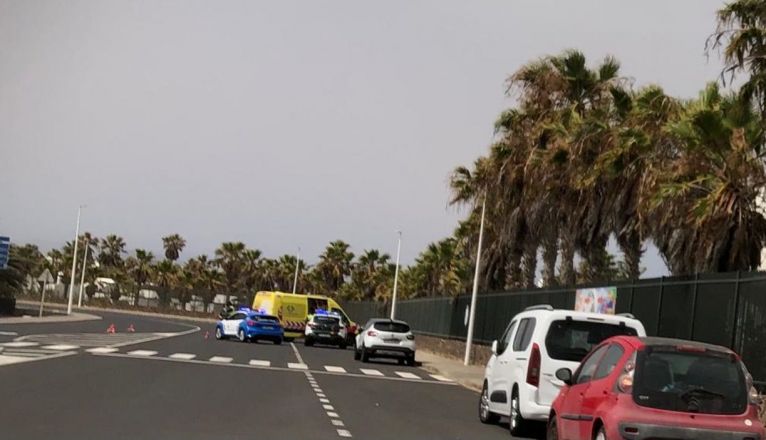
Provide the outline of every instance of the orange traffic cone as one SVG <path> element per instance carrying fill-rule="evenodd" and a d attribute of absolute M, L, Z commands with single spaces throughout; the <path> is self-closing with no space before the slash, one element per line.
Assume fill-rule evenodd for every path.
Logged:
<path fill-rule="evenodd" d="M 131 323 L 128 328 L 127 331 L 130 332 L 135 332 L 135 329 L 133 324 Z"/>
<path fill-rule="evenodd" d="M 116 333 L 116 329 L 114 324 L 113 323 L 107 328 L 106 333 L 112 334 Z"/>

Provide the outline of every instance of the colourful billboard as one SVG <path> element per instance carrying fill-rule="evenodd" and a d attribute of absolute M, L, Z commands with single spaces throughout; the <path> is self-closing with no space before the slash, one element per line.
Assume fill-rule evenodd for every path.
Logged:
<path fill-rule="evenodd" d="M 585 288 L 576 290 L 576 299 L 575 310 L 585 312 L 608 314 L 615 314 L 617 295 L 617 287 L 602 287 L 600 288 Z"/>

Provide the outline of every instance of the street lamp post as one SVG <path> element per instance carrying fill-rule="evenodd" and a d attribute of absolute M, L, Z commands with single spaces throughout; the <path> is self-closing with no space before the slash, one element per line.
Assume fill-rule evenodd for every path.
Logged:
<path fill-rule="evenodd" d="M 77 220 L 76 225 L 76 231 L 74 243 L 73 261 L 72 266 L 70 284 L 69 288 L 68 297 L 67 314 L 70 315 L 72 311 L 73 293 L 75 279 L 76 265 L 77 254 L 79 237 L 79 231 L 81 212 L 81 210 L 86 206 L 81 204 L 78 208 Z"/>
<path fill-rule="evenodd" d="M 81 280 L 79 288 L 78 303 L 78 307 L 82 307 L 83 287 L 87 261 L 89 248 L 89 240 L 86 238 L 84 245 L 85 247 L 83 262 L 82 272 L 81 276 Z"/>
<path fill-rule="evenodd" d="M 300 263 L 300 248 L 299 246 L 296 256 L 296 266 L 295 270 L 293 286 L 292 293 L 294 294 L 296 293 L 298 276 L 299 269 Z"/>
<path fill-rule="evenodd" d="M 474 329 L 475 311 L 477 299 L 478 283 L 480 272 L 481 255 L 483 236 L 485 214 L 486 202 L 486 196 L 482 203 L 482 210 L 476 260 L 471 301 L 469 313 L 469 317 L 466 342 L 466 346 L 464 360 L 464 365 L 469 365 L 470 361 L 470 356 Z"/>
<path fill-rule="evenodd" d="M 398 279 L 400 256 L 402 230 L 397 231 L 398 235 L 397 253 L 396 258 L 395 275 L 392 298 L 391 312 L 390 319 L 393 320 L 395 319 L 396 303 L 397 295 Z"/>

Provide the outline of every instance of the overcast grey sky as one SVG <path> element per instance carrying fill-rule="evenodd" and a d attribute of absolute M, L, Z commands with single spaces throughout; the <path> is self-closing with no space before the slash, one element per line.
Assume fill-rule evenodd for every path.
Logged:
<path fill-rule="evenodd" d="M 504 97 L 504 79 L 529 59 L 578 47 L 593 61 L 614 54 L 637 84 L 660 83 L 671 94 L 690 98 L 721 70 L 718 57 L 705 58 L 704 42 L 714 28 L 714 12 L 724 2 L 706 0 L 436 1 L 56 1 L 0 0 L 0 232 L 16 242 L 36 242 L 46 249 L 72 239 L 77 206 L 86 202 L 82 228 L 100 236 L 115 232 L 125 238 L 130 248 L 161 249 L 160 236 L 178 232 L 189 241 L 183 257 L 210 252 L 222 241 L 240 240 L 270 256 L 294 252 L 299 245 L 312 262 L 330 240 L 343 238 L 357 251 L 375 247 L 394 254 L 397 228 L 404 229 L 403 261 L 410 263 L 427 243 L 449 235 L 463 213 L 448 207 L 447 176 L 455 166 L 469 163 L 488 150 L 495 117 L 511 103 Z M 656 254 L 647 258 L 648 276 L 665 272 Z"/>

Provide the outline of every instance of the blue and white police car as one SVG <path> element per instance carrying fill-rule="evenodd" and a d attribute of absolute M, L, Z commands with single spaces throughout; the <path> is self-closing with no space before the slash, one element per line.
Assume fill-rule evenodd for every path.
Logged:
<path fill-rule="evenodd" d="M 242 342 L 264 340 L 268 340 L 278 345 L 282 343 L 284 335 L 284 331 L 278 318 L 274 316 L 268 315 L 260 311 L 256 311 L 246 308 L 241 308 L 216 323 L 215 336 L 219 340 L 231 337 L 235 337 Z"/>

